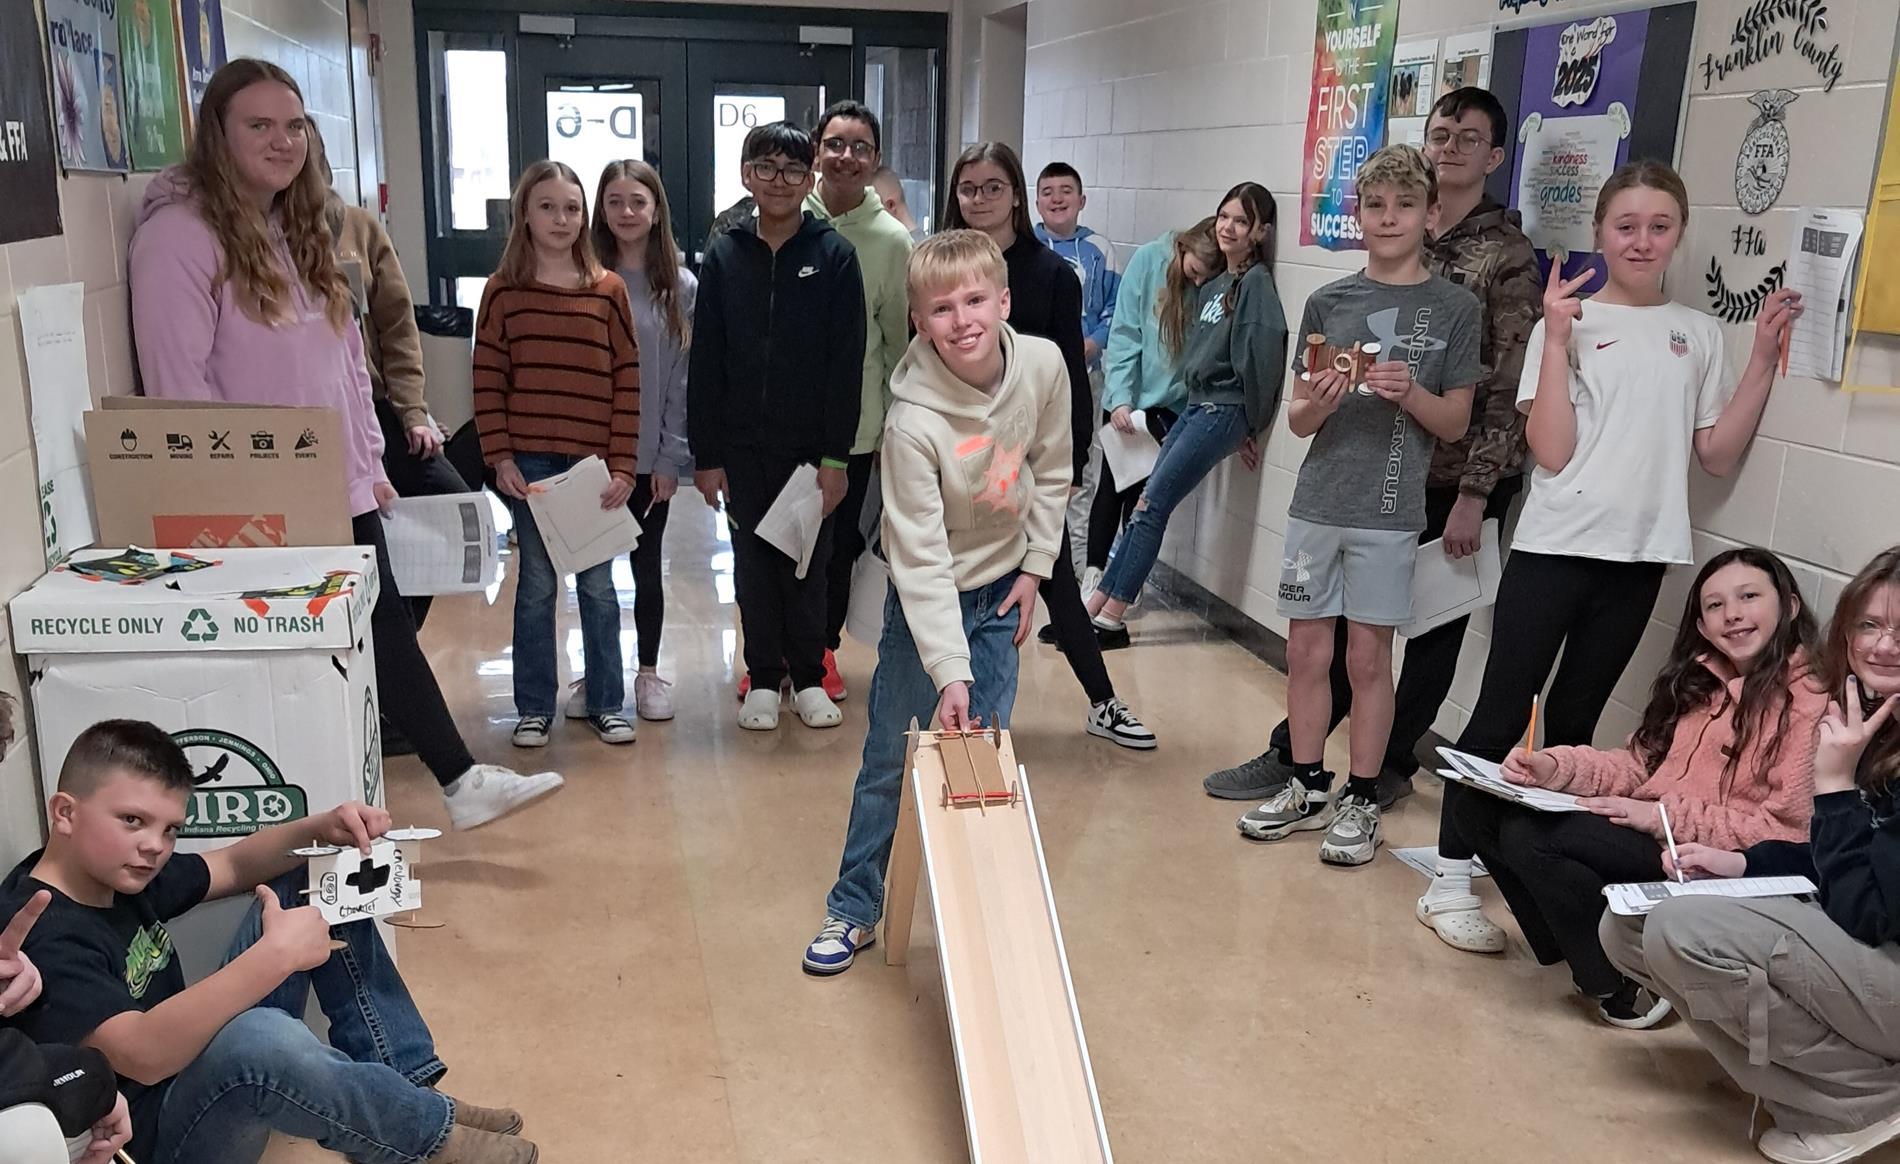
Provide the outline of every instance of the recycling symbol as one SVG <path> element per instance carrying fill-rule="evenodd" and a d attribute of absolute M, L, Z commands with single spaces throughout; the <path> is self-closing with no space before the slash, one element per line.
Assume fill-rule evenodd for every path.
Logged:
<path fill-rule="evenodd" d="M 188 615 L 181 628 L 181 635 L 185 640 L 193 642 L 215 642 L 219 635 L 219 627 L 205 608 L 194 608 Z"/>

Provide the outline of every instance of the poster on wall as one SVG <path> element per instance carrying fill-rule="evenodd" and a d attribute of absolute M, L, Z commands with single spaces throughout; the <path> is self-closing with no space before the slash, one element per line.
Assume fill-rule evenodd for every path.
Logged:
<path fill-rule="evenodd" d="M 47 87 L 35 7 L 30 4 L 10 4 L 0 7 L 0 205 L 6 208 L 0 216 L 0 244 L 61 234 L 53 125 L 47 101 Z"/>
<path fill-rule="evenodd" d="M 120 75 L 118 17 L 113 0 L 44 0 L 47 52 L 50 63 L 59 157 L 66 169 L 119 172 L 130 168 Z"/>
<path fill-rule="evenodd" d="M 1474 33 L 1446 37 L 1442 43 L 1438 72 L 1438 95 L 1442 96 L 1460 88 L 1469 87 L 1489 88 L 1491 80 L 1492 33 L 1487 29 Z"/>
<path fill-rule="evenodd" d="M 188 123 L 194 118 L 211 76 L 228 61 L 221 0 L 178 0 L 178 31 L 184 66 L 184 78 L 187 95 L 184 116 Z"/>
<path fill-rule="evenodd" d="M 1305 143 L 1307 166 L 1302 176 L 1301 243 L 1333 250 L 1363 249 L 1353 177 L 1366 159 L 1384 143 L 1398 13 L 1398 0 L 1320 0 Z"/>
<path fill-rule="evenodd" d="M 1388 93 L 1388 127 L 1386 139 L 1388 143 L 1422 144 L 1430 111 L 1439 93 L 1434 81 L 1439 61 L 1439 43 L 1434 39 L 1399 42 L 1395 47 Z"/>
<path fill-rule="evenodd" d="M 183 97 L 173 0 L 122 0 L 119 14 L 120 44 L 132 165 L 137 170 L 156 170 L 183 160 L 185 139 L 180 103 Z"/>

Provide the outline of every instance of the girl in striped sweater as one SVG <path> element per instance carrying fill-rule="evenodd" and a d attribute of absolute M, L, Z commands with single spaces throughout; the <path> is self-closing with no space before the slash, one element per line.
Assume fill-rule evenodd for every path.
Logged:
<path fill-rule="evenodd" d="M 527 168 L 513 190 L 511 231 L 500 265 L 485 287 L 479 312 L 474 359 L 474 407 L 484 458 L 495 470 L 497 489 L 509 498 L 517 530 L 518 566 L 513 643 L 514 694 L 519 720 L 512 737 L 516 747 L 539 747 L 547 744 L 559 685 L 554 630 L 559 583 L 527 503 L 531 482 L 560 474 L 590 455 L 605 459 L 612 481 L 600 498 L 603 510 L 626 506 L 634 489 L 639 421 L 639 358 L 625 285 L 619 276 L 603 269 L 588 238 L 584 190 L 571 167 L 546 159 Z M 624 715 L 619 605 L 609 560 L 577 575 L 586 681 L 586 720 L 603 741 L 620 745 L 635 740 L 634 724 Z"/>

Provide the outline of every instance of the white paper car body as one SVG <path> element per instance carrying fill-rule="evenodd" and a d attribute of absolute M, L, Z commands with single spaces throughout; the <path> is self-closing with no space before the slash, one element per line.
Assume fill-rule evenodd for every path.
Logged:
<path fill-rule="evenodd" d="M 331 926 L 412 911 L 421 906 L 421 883 L 414 875 L 409 857 L 396 841 L 385 838 L 374 842 L 367 856 L 354 846 L 308 860 L 310 900 Z"/>

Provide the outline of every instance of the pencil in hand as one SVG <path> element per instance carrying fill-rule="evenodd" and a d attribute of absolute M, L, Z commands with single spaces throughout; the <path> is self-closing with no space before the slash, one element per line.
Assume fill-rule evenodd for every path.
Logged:
<path fill-rule="evenodd" d="M 1536 749 L 1536 737 L 1539 706 L 1539 697 L 1534 693 L 1533 697 L 1529 725 L 1523 746 L 1526 752 L 1534 754 Z"/>

